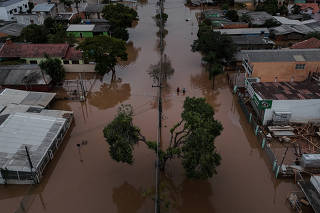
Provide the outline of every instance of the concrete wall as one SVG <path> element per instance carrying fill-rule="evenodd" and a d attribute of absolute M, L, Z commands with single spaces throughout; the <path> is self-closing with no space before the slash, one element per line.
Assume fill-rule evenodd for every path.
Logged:
<path fill-rule="evenodd" d="M 310 71 L 311 72 L 320 71 L 320 61 L 316 62 L 258 62 L 250 62 L 250 64 L 253 68 L 252 78 L 253 77 L 259 77 L 261 82 L 273 82 L 278 81 L 276 82 L 285 81 L 287 82 L 292 81 L 301 81 L 305 80 L 308 76 Z M 296 64 L 306 64 L 304 69 L 296 69 Z"/>
<path fill-rule="evenodd" d="M 6 21 L 13 20 L 13 14 L 19 14 L 20 10 L 20 7 L 22 12 L 26 12 L 29 9 L 28 4 L 28 0 L 23 0 L 21 1 L 16 3 L 8 6 L 6 7 L 1 7 L 0 10 L 0 20 L 4 20 Z M 10 11 L 12 11 L 12 14 L 10 14 Z M 16 12 L 13 10 L 16 9 Z"/>
<path fill-rule="evenodd" d="M 65 67 L 66 72 L 95 72 L 94 67 L 95 69 L 95 65 L 93 64 L 72 64 L 66 65 L 68 64 L 63 64 L 64 69 Z"/>
<path fill-rule="evenodd" d="M 17 21 L 17 23 L 25 25 L 35 24 L 39 25 L 43 24 L 44 21 L 43 18 L 42 18 L 35 14 L 16 14 L 18 15 L 14 15 L 14 16 Z"/>
<path fill-rule="evenodd" d="M 305 99 L 303 100 L 273 100 L 271 109 L 266 109 L 264 115 L 263 125 L 267 125 L 267 121 L 271 121 L 272 120 L 272 116 L 274 111 L 279 112 L 291 112 L 291 117 L 290 121 L 292 122 L 305 123 L 312 121 L 320 120 L 320 99 Z"/>

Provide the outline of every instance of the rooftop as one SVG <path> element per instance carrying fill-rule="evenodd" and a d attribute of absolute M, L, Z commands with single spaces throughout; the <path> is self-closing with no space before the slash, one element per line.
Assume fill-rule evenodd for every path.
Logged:
<path fill-rule="evenodd" d="M 320 99 L 320 87 L 317 83 L 306 81 L 304 82 L 266 82 L 252 83 L 251 85 L 254 90 L 262 99 L 267 100 L 291 100 L 314 99 Z"/>
<path fill-rule="evenodd" d="M 251 23 L 254 25 L 262 25 L 264 24 L 266 20 L 271 19 L 273 19 L 272 15 L 268 14 L 267 12 L 261 11 L 253 11 L 255 12 L 250 12 L 244 13 L 249 16 L 251 20 Z"/>
<path fill-rule="evenodd" d="M 94 32 L 107 32 L 109 30 L 110 26 L 109 24 L 97 24 L 99 25 L 95 25 L 93 31 Z"/>
<path fill-rule="evenodd" d="M 36 4 L 32 10 L 32 12 L 50 12 L 55 6 L 55 4 L 53 3 L 38 3 L 40 4 Z"/>
<path fill-rule="evenodd" d="M 283 35 L 291 33 L 298 33 L 303 34 L 305 35 L 309 33 L 314 32 L 314 29 L 306 25 L 287 25 L 283 24 L 283 25 L 269 29 L 271 30 L 269 31 L 276 35 Z"/>
<path fill-rule="evenodd" d="M 243 58 L 248 60 L 250 62 L 286 62 L 307 61 L 320 61 L 320 49 L 272 49 L 268 50 L 241 50 L 241 54 Z"/>
<path fill-rule="evenodd" d="M 69 45 L 65 43 L 63 44 L 38 44 L 18 43 L 7 43 L 1 48 L 0 53 L 0 57 L 7 58 L 41 58 L 45 57 L 46 53 L 49 57 L 64 57 L 66 54 L 69 47 Z"/>
<path fill-rule="evenodd" d="M 32 163 L 37 168 L 41 161 L 44 155 L 60 132 L 66 122 L 66 118 L 60 118 L 42 115 L 38 115 L 35 113 L 15 113 L 8 115 L 0 115 L 7 117 L 0 125 L 0 167 L 15 171 L 23 171 L 30 172 L 30 167 L 24 149 L 26 145 L 29 150 Z"/>
<path fill-rule="evenodd" d="M 21 0 L 1 0 L 0 3 L 0 7 L 6 7 L 17 3 L 23 1 Z"/>
<path fill-rule="evenodd" d="M 316 20 L 312 19 L 304 21 L 295 20 L 289 19 L 285 17 L 279 16 L 273 16 L 274 20 L 275 19 L 282 24 L 291 25 L 300 25 L 316 22 Z"/>
<path fill-rule="evenodd" d="M 85 32 L 85 31 L 89 32 L 93 31 L 93 30 L 95 26 L 94 24 L 73 24 L 69 25 L 69 26 L 66 31 L 69 32 Z"/>
<path fill-rule="evenodd" d="M 17 37 L 20 36 L 22 31 L 25 26 L 26 28 L 26 26 L 21 24 L 15 23 L 11 23 L 1 26 L 0 27 L 0 33 L 4 33 L 3 34 Z"/>
<path fill-rule="evenodd" d="M 95 13 L 100 12 L 98 13 L 102 12 L 103 8 L 107 5 L 105 4 L 87 4 L 87 5 L 84 10 L 84 12 L 91 13 Z"/>
<path fill-rule="evenodd" d="M 37 65 L 22 64 L 24 65 L 16 65 L 0 66 L 0 85 L 32 85 L 39 84 L 43 85 L 48 84 L 51 82 L 51 78 L 48 74 L 44 74 L 45 79 L 44 81 L 43 76 L 40 67 Z"/>
<path fill-rule="evenodd" d="M 240 45 L 249 45 L 247 44 L 254 45 L 272 44 L 274 43 L 270 40 L 270 39 L 262 37 L 263 36 L 257 35 L 240 35 L 238 36 L 230 36 L 235 44 Z"/>
<path fill-rule="evenodd" d="M 70 47 L 66 54 L 65 59 L 70 60 L 78 60 L 82 59 L 82 52 L 73 47 Z"/>
<path fill-rule="evenodd" d="M 26 91 L 11 89 L 5 88 L 0 94 L 0 106 L 5 106 L 9 104 L 19 104 L 33 106 L 41 107 L 43 108 L 49 105 L 50 102 L 52 101 L 56 94 L 55 93 L 35 92 Z"/>
<path fill-rule="evenodd" d="M 297 3 L 296 5 L 300 6 L 302 11 L 303 10 L 310 8 L 311 10 L 312 8 L 312 13 L 314 14 L 319 12 L 319 7 L 317 3 Z"/>
<path fill-rule="evenodd" d="M 297 43 L 289 47 L 292 49 L 307 49 L 316 48 L 320 48 L 320 40 L 319 40 L 315 38 L 311 38 Z"/>
<path fill-rule="evenodd" d="M 213 30 L 219 32 L 223 34 L 234 35 L 239 35 L 252 34 L 256 34 L 269 33 L 269 32 L 268 28 L 240 28 L 236 29 L 219 29 Z"/>

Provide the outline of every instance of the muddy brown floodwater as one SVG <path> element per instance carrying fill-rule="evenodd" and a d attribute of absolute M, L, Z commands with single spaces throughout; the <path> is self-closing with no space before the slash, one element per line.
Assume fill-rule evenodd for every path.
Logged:
<path fill-rule="evenodd" d="M 109 157 L 107 144 L 102 135 L 103 127 L 112 120 L 120 104 L 132 104 L 135 112 L 134 123 L 140 127 L 147 138 L 155 140 L 157 127 L 156 88 L 152 87 L 153 82 L 147 74 L 149 67 L 159 62 L 157 28 L 152 17 L 156 11 L 156 0 L 142 2 L 138 7 L 140 22 L 130 30 L 129 61 L 117 67 L 117 81 L 110 84 L 110 74 L 102 78 L 92 79 L 94 75 L 85 76 L 89 81 L 90 95 L 85 103 L 73 101 L 57 101 L 53 108 L 75 111 L 75 121 L 69 134 L 66 138 L 63 145 L 47 169 L 41 184 L 34 187 L 26 186 L 0 186 L 0 213 L 24 212 L 20 208 L 21 201 L 25 207 L 25 212 L 36 213 L 46 212 L 51 213 L 65 212 L 90 213 L 115 212 L 120 213 L 153 212 L 154 205 L 152 199 L 143 196 L 142 192 L 153 187 L 155 179 L 154 161 L 155 157 L 153 152 L 146 149 L 142 144 L 135 149 L 135 163 L 131 166 L 115 162 Z M 190 46 L 196 37 L 197 27 L 194 10 L 186 8 L 183 0 L 165 1 L 165 10 L 169 17 L 166 26 L 168 33 L 165 39 L 166 46 L 165 53 L 175 71 L 164 89 L 163 146 L 167 145 L 169 129 L 179 118 L 185 96 L 205 97 L 215 110 L 217 119 L 221 121 L 224 127 L 223 134 L 216 139 L 217 148 L 223 159 L 217 175 L 206 181 L 194 181 L 186 179 L 180 164 L 176 161 L 170 162 L 167 168 L 167 176 L 163 177 L 169 185 L 170 196 L 173 200 L 170 212 L 188 213 L 201 212 L 218 212 L 222 213 L 237 212 L 290 212 L 286 199 L 287 193 L 296 189 L 291 181 L 275 180 L 265 155 L 261 152 L 255 137 L 230 90 L 224 74 L 216 78 L 215 90 L 211 90 L 211 83 L 201 66 L 199 53 L 191 53 Z M 186 89 L 186 95 L 177 95 L 174 90 L 178 86 Z M 88 140 L 87 145 L 81 147 L 80 152 L 75 145 L 83 140 Z M 76 79 L 77 75 L 71 75 L 67 77 Z M 191 21 L 185 22 L 188 17 Z"/>

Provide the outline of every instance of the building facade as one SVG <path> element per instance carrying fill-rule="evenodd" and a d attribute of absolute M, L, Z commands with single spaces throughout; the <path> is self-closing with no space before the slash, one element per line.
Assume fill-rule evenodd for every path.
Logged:
<path fill-rule="evenodd" d="M 9 21 L 14 20 L 14 14 L 18 14 L 21 12 L 25 12 L 29 9 L 28 0 L 8 0 L 6 1 L 1 1 L 0 4 L 0 20 L 2 20 Z"/>
<path fill-rule="evenodd" d="M 276 50 L 242 50 L 241 53 L 243 59 L 242 64 L 243 67 L 246 72 L 246 78 L 256 78 L 258 82 L 283 82 L 304 81 L 309 77 L 311 73 L 319 71 L 320 67 L 320 49 L 284 49 Z"/>

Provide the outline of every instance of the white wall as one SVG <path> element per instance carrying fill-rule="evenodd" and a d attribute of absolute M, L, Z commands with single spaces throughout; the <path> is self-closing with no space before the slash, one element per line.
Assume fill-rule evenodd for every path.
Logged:
<path fill-rule="evenodd" d="M 14 15 L 15 20 L 16 18 L 17 23 L 25 25 L 29 25 L 33 23 L 34 24 L 40 25 L 44 22 L 42 18 L 35 14 L 28 14 L 22 15 L 18 14 L 20 15 Z"/>
<path fill-rule="evenodd" d="M 271 109 L 266 109 L 265 111 L 263 125 L 264 125 L 268 122 L 266 121 L 272 120 L 272 116 L 274 111 L 279 112 L 292 112 L 290 122 L 306 123 L 309 121 L 313 121 L 320 120 L 320 99 L 306 99 L 304 100 L 273 100 Z"/>
<path fill-rule="evenodd" d="M 0 7 L 0 20 L 6 20 L 4 21 L 14 20 L 13 18 L 13 14 L 19 14 L 20 10 L 20 6 L 22 12 L 26 12 L 29 8 L 28 4 L 28 0 L 23 0 L 21 1 L 16 3 L 8 6 L 6 7 Z M 14 9 L 17 9 L 17 12 L 14 12 Z M 10 14 L 10 12 L 11 11 L 14 13 Z M 27 5 L 27 7 L 24 6 Z"/>

